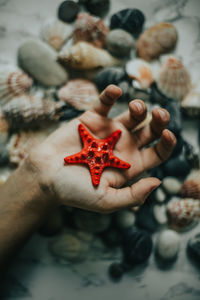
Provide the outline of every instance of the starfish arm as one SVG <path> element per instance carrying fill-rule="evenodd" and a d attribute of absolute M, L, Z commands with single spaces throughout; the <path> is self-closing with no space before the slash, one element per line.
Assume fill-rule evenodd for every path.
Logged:
<path fill-rule="evenodd" d="M 93 140 L 94 142 L 94 137 L 87 131 L 83 124 L 79 124 L 78 129 L 80 136 L 84 145 L 85 146 L 86 146 L 90 145 Z"/>
<path fill-rule="evenodd" d="M 122 160 L 115 156 L 113 156 L 110 160 L 110 167 L 113 167 L 122 169 L 126 169 L 130 168 L 131 165 L 128 163 Z"/>
<path fill-rule="evenodd" d="M 116 130 L 116 131 L 112 133 L 109 137 L 105 139 L 110 146 L 109 148 L 113 149 L 113 148 L 119 139 L 121 135 L 121 130 Z"/>
<path fill-rule="evenodd" d="M 101 176 L 104 168 L 104 166 L 96 166 L 89 164 L 88 164 L 90 169 L 91 177 L 93 185 L 96 187 L 99 185 Z"/>
<path fill-rule="evenodd" d="M 82 152 L 84 151 L 81 151 L 77 153 L 66 157 L 64 159 L 65 163 L 73 163 L 71 164 L 78 163 L 86 163 L 86 157 L 84 153 Z"/>

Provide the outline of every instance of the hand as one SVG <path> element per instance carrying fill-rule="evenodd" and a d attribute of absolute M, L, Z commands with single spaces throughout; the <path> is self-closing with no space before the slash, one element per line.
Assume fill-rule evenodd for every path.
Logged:
<path fill-rule="evenodd" d="M 129 103 L 129 111 L 126 112 L 113 119 L 108 118 L 107 116 L 113 104 L 120 96 L 122 92 L 117 86 L 109 85 L 101 94 L 98 106 L 92 111 L 88 111 L 84 113 L 79 117 L 64 125 L 48 137 L 44 142 L 31 152 L 29 159 L 26 163 L 31 164 L 37 171 L 37 175 L 40 184 L 57 203 L 99 212 L 111 212 L 122 208 L 141 205 L 152 191 L 159 186 L 161 182 L 156 178 L 146 178 L 141 180 L 129 187 L 123 187 L 127 181 L 134 178 L 144 171 L 157 166 L 169 157 L 176 143 L 175 137 L 169 130 L 165 129 L 168 124 L 170 118 L 169 114 L 166 110 L 159 108 L 154 109 L 152 113 L 152 120 L 149 125 L 135 132 L 132 131 L 140 122 L 144 120 L 148 109 L 142 100 L 134 100 Z M 126 170 L 122 170 L 111 168 L 106 168 L 103 172 L 98 188 L 93 187 L 89 170 L 86 165 L 64 165 L 64 157 L 79 152 L 82 148 L 80 137 L 78 131 L 78 126 L 81 122 L 96 138 L 104 138 L 111 134 L 115 130 L 120 129 L 122 134 L 114 149 L 114 154 L 123 160 L 131 164 L 130 168 Z M 143 148 L 158 138 L 161 138 L 156 145 L 148 148 Z"/>

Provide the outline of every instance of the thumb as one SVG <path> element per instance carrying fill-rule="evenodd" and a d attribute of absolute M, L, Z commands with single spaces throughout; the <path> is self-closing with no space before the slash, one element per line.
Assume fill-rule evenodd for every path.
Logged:
<path fill-rule="evenodd" d="M 140 180 L 134 184 L 132 186 L 119 189 L 109 187 L 106 195 L 107 201 L 107 206 L 108 208 L 108 204 L 111 211 L 112 211 L 127 207 L 131 207 L 135 206 L 142 205 L 151 192 L 157 188 L 161 183 L 159 179 L 152 177 L 148 178 L 145 178 Z"/>

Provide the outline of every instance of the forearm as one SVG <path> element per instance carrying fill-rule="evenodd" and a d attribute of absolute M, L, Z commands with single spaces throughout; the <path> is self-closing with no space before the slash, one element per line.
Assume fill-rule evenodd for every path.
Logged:
<path fill-rule="evenodd" d="M 48 191 L 44 191 L 39 184 L 37 172 L 32 169 L 29 163 L 25 163 L 22 167 L 18 168 L 10 177 L 6 183 L 0 188 L 0 270 L 5 265 L 14 252 L 16 252 L 24 243 L 27 239 L 40 225 L 45 217 L 55 206 L 55 202 L 48 195 Z"/>

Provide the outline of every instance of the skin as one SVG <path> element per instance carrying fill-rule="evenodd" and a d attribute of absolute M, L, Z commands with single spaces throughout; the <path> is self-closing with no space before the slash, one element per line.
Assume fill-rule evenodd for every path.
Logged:
<path fill-rule="evenodd" d="M 87 111 L 79 117 L 64 125 L 53 133 L 41 144 L 37 148 L 33 149 L 23 165 L 14 172 L 0 190 L 0 245 L 0 266 L 3 267 L 12 255 L 41 224 L 45 216 L 60 205 L 66 205 L 102 213 L 109 213 L 123 208 L 141 205 L 152 191 L 160 185 L 161 181 L 154 177 L 142 179 L 130 186 L 124 186 L 128 181 L 133 179 L 143 172 L 160 164 L 169 157 L 176 143 L 175 135 L 166 129 L 170 118 L 169 114 L 166 110 L 159 108 L 153 110 L 151 123 L 138 131 L 133 132 L 134 128 L 145 119 L 147 109 L 143 101 L 137 99 L 130 102 L 128 111 L 113 119 L 106 117 L 115 101 L 119 98 L 122 92 L 117 86 L 110 85 L 101 93 L 99 103 L 93 111 Z M 81 123 L 97 138 L 105 138 L 117 129 L 122 129 L 122 134 L 114 149 L 115 155 L 131 164 L 129 170 L 121 170 L 110 168 L 104 169 L 98 188 L 93 187 L 89 170 L 86 165 L 64 165 L 64 157 L 79 152 L 82 146 L 77 127 Z M 158 138 L 157 144 L 147 148 L 146 146 Z"/>

